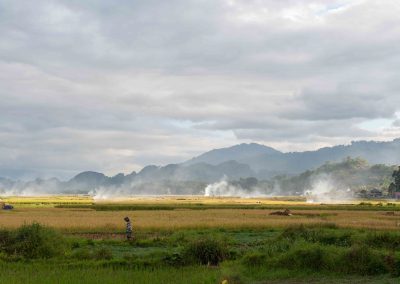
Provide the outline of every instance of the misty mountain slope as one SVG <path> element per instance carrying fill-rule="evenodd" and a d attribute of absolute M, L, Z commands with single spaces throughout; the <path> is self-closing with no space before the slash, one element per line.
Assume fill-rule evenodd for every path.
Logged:
<path fill-rule="evenodd" d="M 359 191 L 364 189 L 369 190 L 376 188 L 386 191 L 391 181 L 391 176 L 396 167 L 379 164 L 371 165 L 366 160 L 359 158 L 354 159 L 348 158 L 336 163 L 326 163 L 314 170 L 309 170 L 297 175 L 290 177 L 286 176 L 276 177 L 270 181 L 270 184 L 279 187 L 282 193 L 287 194 L 296 194 L 296 192 L 303 192 L 307 190 L 344 190 Z"/>
<path fill-rule="evenodd" d="M 245 144 L 241 144 L 226 148 L 216 149 L 207 152 L 191 159 L 185 162 L 184 165 L 190 165 L 198 163 L 205 163 L 213 165 L 217 165 L 229 161 L 234 160 L 238 162 L 241 162 L 247 159 L 251 159 L 252 157 L 256 157 L 262 155 L 282 154 L 280 152 L 270 147 L 254 143 L 247 144 L 243 143 Z"/>
<path fill-rule="evenodd" d="M 87 171 L 78 174 L 70 180 L 69 181 L 64 183 L 62 187 L 63 187 L 64 192 L 77 192 L 81 193 L 92 190 L 94 188 L 104 185 L 110 178 L 101 173 L 91 171 Z"/>
<path fill-rule="evenodd" d="M 169 180 L 182 181 L 190 181 L 213 182 L 217 181 L 225 177 L 228 179 L 235 179 L 243 177 L 253 176 L 257 174 L 246 164 L 242 164 L 235 161 L 227 161 L 217 165 L 213 165 L 205 163 L 198 163 L 187 165 L 170 164 L 163 167 L 151 166 L 146 167 L 135 176 L 134 181 L 137 182 L 145 182 Z"/>
<path fill-rule="evenodd" d="M 349 145 L 342 145 L 331 147 L 326 147 L 315 151 L 297 152 L 282 153 L 269 147 L 253 143 L 251 144 L 242 144 L 227 148 L 217 149 L 207 152 L 184 163 L 184 165 L 192 165 L 201 162 L 211 164 L 216 164 L 234 160 L 240 163 L 247 164 L 253 171 L 257 172 L 257 178 L 266 179 L 281 174 L 297 174 L 307 170 L 316 168 L 322 165 L 327 161 L 338 162 L 347 157 L 362 157 L 372 164 L 386 164 L 391 165 L 396 164 L 400 164 L 400 139 L 388 142 L 381 142 L 367 141 L 353 142 Z"/>
<path fill-rule="evenodd" d="M 384 164 L 391 165 L 400 164 L 400 139 L 389 142 L 377 142 L 369 141 L 353 142 L 349 145 L 345 146 L 344 145 L 322 148 L 316 151 L 299 152 L 285 153 L 281 155 L 264 155 L 245 160 L 242 162 L 249 164 L 254 170 L 261 171 L 272 171 L 290 174 L 300 173 L 301 172 L 318 167 L 329 161 L 334 162 L 338 162 L 347 157 L 358 158 L 356 157 L 361 157 L 366 160 L 371 164 Z"/>
<path fill-rule="evenodd" d="M 102 173 L 94 172 L 90 171 L 86 171 L 78 174 L 69 181 L 69 183 L 74 183 L 87 184 L 88 186 L 100 184 L 104 182 L 109 178 Z"/>
<path fill-rule="evenodd" d="M 279 180 L 279 186 L 293 193 L 297 192 L 296 188 L 304 188 L 303 179 L 287 180 L 298 175 L 303 176 L 314 170 L 321 171 L 320 167 L 326 167 L 335 162 L 341 163 L 348 157 L 361 157 L 371 164 L 380 164 L 393 165 L 400 164 L 400 138 L 390 142 L 355 142 L 346 146 L 325 147 L 316 151 L 282 153 L 271 148 L 256 144 L 243 144 L 228 148 L 213 150 L 182 164 L 171 164 L 164 166 L 158 166 L 152 165 L 144 167 L 139 173 L 133 172 L 127 175 L 120 174 L 110 177 L 98 172 L 88 171 L 80 173 L 68 181 L 63 182 L 56 179 L 25 181 L 14 181 L 10 179 L 0 178 L 0 194 L 13 195 L 45 194 L 56 193 L 86 193 L 106 187 L 110 191 L 122 189 L 131 193 L 150 194 L 184 194 L 184 188 L 188 186 L 188 192 L 196 192 L 206 184 L 213 183 L 224 179 L 231 181 L 252 177 L 276 184 Z M 354 172 L 354 168 L 348 168 L 347 171 Z M 207 159 L 210 163 L 198 161 Z M 239 161 L 230 159 L 235 156 Z M 216 163 L 219 159 L 222 163 Z M 368 182 L 372 183 L 367 177 Z"/>
<path fill-rule="evenodd" d="M 223 179 L 221 178 L 234 179 L 238 179 L 242 177 L 248 177 L 257 175 L 247 164 L 239 163 L 236 161 L 227 161 L 217 165 L 212 165 L 204 163 L 197 163 L 192 165 L 186 166 L 181 166 L 174 177 L 174 178 L 178 180 L 210 182 L 214 182 Z"/>

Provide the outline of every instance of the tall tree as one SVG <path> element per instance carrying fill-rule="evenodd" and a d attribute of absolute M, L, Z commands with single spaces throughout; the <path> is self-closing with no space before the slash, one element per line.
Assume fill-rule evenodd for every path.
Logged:
<path fill-rule="evenodd" d="M 392 175 L 392 176 L 394 180 L 395 181 L 391 184 L 391 188 L 394 189 L 395 192 L 400 192 L 400 165 L 398 169 L 399 170 L 395 170 Z"/>

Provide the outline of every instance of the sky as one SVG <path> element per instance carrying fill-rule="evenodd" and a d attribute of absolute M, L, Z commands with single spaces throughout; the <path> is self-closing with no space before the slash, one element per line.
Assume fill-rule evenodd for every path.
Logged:
<path fill-rule="evenodd" d="M 376 1 L 362 0 L 321 1 L 283 0 L 278 1 L 258 0 L 147 0 L 143 1 L 67 0 L 42 1 L 0 0 L 0 176 L 22 179 L 57 177 L 66 180 L 81 171 L 94 170 L 111 175 L 136 171 L 149 164 L 162 165 L 181 162 L 211 149 L 252 142 L 268 145 L 282 151 L 301 151 L 348 143 L 355 140 L 376 140 L 385 141 L 400 137 L 400 2 L 395 0 Z"/>

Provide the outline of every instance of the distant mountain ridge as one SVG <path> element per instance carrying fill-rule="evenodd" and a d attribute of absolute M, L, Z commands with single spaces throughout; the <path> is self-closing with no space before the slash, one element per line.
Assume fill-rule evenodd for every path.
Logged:
<path fill-rule="evenodd" d="M 192 164 L 198 161 L 210 164 L 221 163 L 230 160 L 234 160 L 240 163 L 247 164 L 262 177 L 269 177 L 276 174 L 294 174 L 318 167 L 328 161 L 333 162 L 337 162 L 342 160 L 347 157 L 361 157 L 372 164 L 386 164 L 391 165 L 400 164 L 400 139 L 396 139 L 388 142 L 363 141 L 353 142 L 349 145 L 341 145 L 323 148 L 313 151 L 283 153 L 270 147 L 253 143 L 251 144 L 243 144 L 227 148 L 218 149 L 207 152 L 182 164 Z M 236 151 L 239 149 L 245 152 Z"/>
<path fill-rule="evenodd" d="M 68 181 L 60 181 L 54 178 L 49 180 L 37 179 L 29 182 L 15 181 L 0 177 L 0 194 L 15 195 L 37 193 L 48 194 L 60 190 L 64 193 L 86 193 L 103 188 L 128 189 L 133 188 L 142 194 L 188 194 L 197 192 L 206 185 L 223 179 L 230 180 L 237 180 L 244 178 L 254 177 L 260 180 L 271 180 L 274 176 L 284 175 L 293 176 L 306 171 L 318 168 L 327 162 L 339 162 L 348 157 L 354 158 L 361 157 L 371 164 L 400 165 L 400 138 L 387 142 L 381 142 L 367 141 L 353 142 L 349 145 L 342 145 L 331 147 L 327 147 L 314 151 L 284 153 L 267 146 L 254 143 L 236 145 L 231 147 L 212 150 L 180 164 L 171 164 L 164 166 L 149 165 L 145 167 L 138 173 L 134 172 L 127 175 L 121 173 L 109 178 L 101 173 L 89 171 L 80 173 Z"/>
<path fill-rule="evenodd" d="M 217 165 L 230 160 L 242 161 L 256 156 L 265 155 L 282 154 L 281 152 L 270 147 L 255 143 L 246 144 L 245 143 L 226 148 L 216 149 L 207 152 L 191 159 L 183 163 L 185 165 L 190 165 L 201 162 L 213 165 Z"/>

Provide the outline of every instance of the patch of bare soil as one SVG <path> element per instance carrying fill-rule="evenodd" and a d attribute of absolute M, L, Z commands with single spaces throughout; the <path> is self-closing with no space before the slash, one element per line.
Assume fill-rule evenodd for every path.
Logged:
<path fill-rule="evenodd" d="M 126 239 L 126 235 L 123 233 L 105 233 L 101 232 L 103 233 L 71 233 L 67 235 L 74 236 L 88 239 L 97 240 L 106 240 L 111 239 L 118 240 L 122 240 Z"/>

